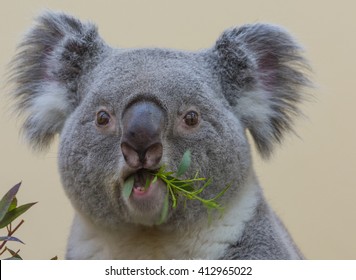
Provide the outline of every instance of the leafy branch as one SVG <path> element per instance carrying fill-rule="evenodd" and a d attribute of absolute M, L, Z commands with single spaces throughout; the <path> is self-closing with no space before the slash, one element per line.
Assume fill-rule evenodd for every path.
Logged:
<path fill-rule="evenodd" d="M 181 179 L 177 178 L 185 174 L 189 168 L 191 163 L 191 154 L 188 149 L 184 154 L 176 172 L 167 171 L 165 166 L 162 166 L 154 175 L 152 182 L 153 183 L 159 178 L 165 183 L 168 189 L 167 195 L 164 204 L 160 219 L 159 224 L 165 221 L 168 214 L 169 194 L 170 194 L 172 201 L 172 208 L 177 208 L 177 197 L 182 195 L 185 199 L 192 200 L 198 200 L 209 210 L 215 209 L 222 210 L 223 208 L 216 200 L 223 195 L 228 189 L 230 185 L 226 186 L 223 190 L 214 197 L 210 199 L 203 199 L 200 195 L 207 187 L 211 185 L 212 179 L 207 179 L 203 177 L 199 177 L 198 172 L 196 172 L 194 177 L 189 179 Z M 203 181 L 204 183 L 202 187 L 198 187 Z"/>
<path fill-rule="evenodd" d="M 21 220 L 13 229 L 12 226 L 12 222 L 24 213 L 36 203 L 29 203 L 21 206 L 17 206 L 17 202 L 16 195 L 22 183 L 20 182 L 10 189 L 3 197 L 0 202 L 0 229 L 7 227 L 6 228 L 7 232 L 7 236 L 0 236 L 0 241 L 3 241 L 0 245 L 0 256 L 4 254 L 7 251 L 13 256 L 9 259 L 22 259 L 19 254 L 18 254 L 20 250 L 14 251 L 5 246 L 7 242 L 12 241 L 19 242 L 24 244 L 21 240 L 13 236 L 16 231 L 21 227 L 25 220 Z"/>

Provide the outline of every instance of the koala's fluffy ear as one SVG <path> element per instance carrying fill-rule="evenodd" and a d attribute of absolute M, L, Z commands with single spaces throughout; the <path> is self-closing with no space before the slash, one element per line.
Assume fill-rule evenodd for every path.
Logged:
<path fill-rule="evenodd" d="M 299 114 L 297 105 L 304 98 L 300 88 L 311 85 L 305 74 L 305 70 L 309 70 L 308 64 L 301 55 L 301 48 L 289 35 L 286 31 L 277 26 L 265 24 L 251 24 L 225 31 L 218 40 L 213 50 L 216 66 L 221 82 L 225 97 L 233 108 L 235 113 L 249 130 L 261 155 L 266 158 L 271 154 L 274 143 L 281 141 L 284 132 L 291 129 L 293 116 Z"/>
<path fill-rule="evenodd" d="M 10 78 L 14 85 L 13 95 L 17 105 L 17 110 L 27 116 L 23 126 L 24 133 L 32 146 L 36 149 L 43 149 L 48 147 L 56 133 L 60 132 L 68 115 L 72 112 L 79 103 L 80 99 L 77 89 L 81 76 L 92 68 L 105 45 L 98 35 L 96 27 L 90 23 L 83 23 L 73 17 L 60 13 L 46 12 L 37 19 L 37 23 L 28 33 L 20 45 L 17 54 L 12 62 L 10 73 Z"/>

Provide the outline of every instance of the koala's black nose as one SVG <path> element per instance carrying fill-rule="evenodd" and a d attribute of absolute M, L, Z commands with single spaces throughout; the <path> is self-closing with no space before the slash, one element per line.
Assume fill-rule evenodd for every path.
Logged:
<path fill-rule="evenodd" d="M 161 139 L 161 135 L 164 125 L 164 111 L 157 105 L 152 102 L 138 102 L 128 107 L 124 113 L 122 120 L 123 128 L 123 132 L 121 145 L 121 149 L 127 164 L 133 168 L 156 168 L 156 166 L 161 160 L 163 149 Z"/>

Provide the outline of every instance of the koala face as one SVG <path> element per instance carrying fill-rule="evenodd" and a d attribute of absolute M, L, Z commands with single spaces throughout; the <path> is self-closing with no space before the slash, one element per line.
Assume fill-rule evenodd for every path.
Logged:
<path fill-rule="evenodd" d="M 249 148 L 242 125 L 226 107 L 230 106 L 222 96 L 217 98 L 218 84 L 209 82 L 214 79 L 202 54 L 188 54 L 156 49 L 119 51 L 98 64 L 86 80 L 83 101 L 68 118 L 61 134 L 59 158 L 61 177 L 68 194 L 79 211 L 86 213 L 98 223 L 112 226 L 125 222 L 153 225 L 159 221 L 167 188 L 162 181 L 158 181 L 143 192 L 138 190 L 144 186 L 149 175 L 163 165 L 169 170 L 175 170 L 184 152 L 189 149 L 192 154 L 192 165 L 187 175 L 193 176 L 197 170 L 201 176 L 214 179 L 212 185 L 202 194 L 207 198 L 215 196 L 228 184 L 235 183 L 229 192 L 236 192 L 248 173 L 250 162 Z M 206 214 L 206 209 L 198 202 L 188 201 L 186 205 L 181 201 L 177 209 L 172 209 L 165 224 L 182 223 Z M 122 195 L 124 181 L 133 174 L 135 178 L 134 190 L 129 199 L 124 199 Z M 228 176 L 222 177 L 227 172 Z"/>
<path fill-rule="evenodd" d="M 290 130 L 293 116 L 298 113 L 297 104 L 302 98 L 299 88 L 309 83 L 303 71 L 308 66 L 300 54 L 301 49 L 285 31 L 275 26 L 260 24 L 243 26 L 225 31 L 212 48 L 195 52 L 160 49 L 115 49 L 110 47 L 100 38 L 94 25 L 82 22 L 65 14 L 47 13 L 40 17 L 37 24 L 28 34 L 21 45 L 21 50 L 13 61 L 14 96 L 18 103 L 18 110 L 26 114 L 24 130 L 30 143 L 37 149 L 47 148 L 55 134 L 60 133 L 59 166 L 62 183 L 76 210 L 100 226 L 114 228 L 126 223 L 154 226 L 159 219 L 167 192 L 165 184 L 159 180 L 144 190 L 146 180 L 163 165 L 169 170 L 175 171 L 184 151 L 191 150 L 192 164 L 186 176 L 192 176 L 198 171 L 200 176 L 213 179 L 213 183 L 201 194 L 206 198 L 213 197 L 228 185 L 232 185 L 221 199 L 221 204 L 227 204 L 235 197 L 251 172 L 250 150 L 246 135 L 248 129 L 261 155 L 268 158 L 275 142 L 280 142 L 284 132 Z M 170 210 L 167 220 L 160 226 L 179 226 L 207 215 L 204 207 L 198 201 L 188 201 L 186 205 L 179 199 L 178 207 Z M 123 185 L 129 176 L 134 176 L 134 187 L 132 195 L 127 199 L 123 197 Z"/>

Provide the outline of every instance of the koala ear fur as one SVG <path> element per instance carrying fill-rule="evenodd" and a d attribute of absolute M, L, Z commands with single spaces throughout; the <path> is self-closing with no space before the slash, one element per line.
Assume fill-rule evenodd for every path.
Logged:
<path fill-rule="evenodd" d="M 224 94 L 236 114 L 250 132 L 261 155 L 266 158 L 272 153 L 273 144 L 281 141 L 285 131 L 291 130 L 293 116 L 300 114 L 297 105 L 304 97 L 301 91 L 302 87 L 311 85 L 305 73 L 309 68 L 308 64 L 301 54 L 302 49 L 289 35 L 286 31 L 277 26 L 266 24 L 253 24 L 226 30 L 217 41 L 213 50 L 217 63 L 217 69 Z"/>
<path fill-rule="evenodd" d="M 90 23 L 83 23 L 73 17 L 60 13 L 47 12 L 37 18 L 37 23 L 29 32 L 19 46 L 17 54 L 11 63 L 10 80 L 14 85 L 12 93 L 17 106 L 17 111 L 26 115 L 23 130 L 27 139 L 36 150 L 47 148 L 55 135 L 61 131 L 67 117 L 78 105 L 80 101 L 80 97 L 77 91 L 77 85 L 82 74 L 95 65 L 96 59 L 104 47 L 104 43 L 98 35 L 96 27 Z"/>

